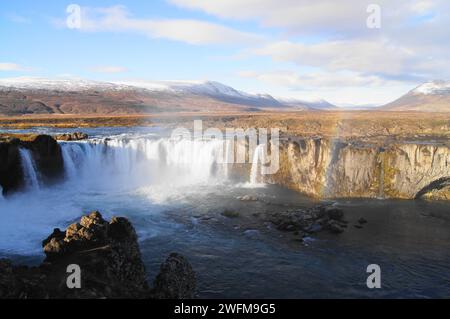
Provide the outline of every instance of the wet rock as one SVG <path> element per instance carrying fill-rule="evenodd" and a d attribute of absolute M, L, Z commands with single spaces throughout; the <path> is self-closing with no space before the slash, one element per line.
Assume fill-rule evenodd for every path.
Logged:
<path fill-rule="evenodd" d="M 317 223 L 315 223 L 309 226 L 310 227 L 305 228 L 305 231 L 309 233 L 317 233 L 321 231 L 323 227 L 319 224 Z"/>
<path fill-rule="evenodd" d="M 191 267 L 184 257 L 173 253 L 161 268 L 161 273 L 157 278 L 154 290 L 150 290 L 146 280 L 146 272 L 143 264 L 135 230 L 129 221 L 122 217 L 113 217 L 110 222 L 106 221 L 97 210 L 81 218 L 79 223 L 73 223 L 64 231 L 55 228 L 53 233 L 41 243 L 43 247 L 46 258 L 40 266 L 31 268 L 20 266 L 12 266 L 10 261 L 0 260 L 0 298 L 145 298 L 150 297 L 173 298 L 186 298 L 193 296 L 195 285 L 195 275 Z M 69 289 L 66 284 L 67 276 L 67 265 L 76 264 L 81 268 L 81 289 Z"/>
<path fill-rule="evenodd" d="M 64 253 L 64 241 L 65 235 L 66 233 L 61 231 L 59 228 L 56 228 L 50 236 L 42 242 L 42 245 L 47 258 L 51 258 L 55 256 L 60 255 Z"/>
<path fill-rule="evenodd" d="M 0 296 L 1 298 L 5 298 L 12 297 L 11 295 L 16 289 L 16 283 L 14 279 L 13 268 L 11 262 L 5 259 L 0 259 Z"/>
<path fill-rule="evenodd" d="M 363 218 L 360 218 L 358 221 L 358 223 L 362 225 L 367 223 L 367 220 Z"/>
<path fill-rule="evenodd" d="M 258 230 L 252 229 L 248 229 L 244 231 L 243 234 L 247 237 L 251 239 L 256 239 L 260 234 Z"/>
<path fill-rule="evenodd" d="M 358 229 L 362 229 L 363 227 L 360 225 L 353 225 L 354 227 Z"/>
<path fill-rule="evenodd" d="M 344 214 L 344 213 L 341 209 L 333 207 L 327 206 L 323 208 L 326 215 L 327 214 L 330 219 L 336 220 L 340 220 L 343 218 Z"/>
<path fill-rule="evenodd" d="M 2 194 L 5 195 L 18 189 L 23 185 L 23 175 L 18 146 L 19 140 L 14 140 L 10 142 L 0 142 L 0 185 L 2 188 Z"/>
<path fill-rule="evenodd" d="M 189 262 L 182 256 L 176 253 L 172 253 L 160 267 L 160 272 L 156 278 L 154 284 L 154 288 L 151 294 L 153 298 L 162 299 L 189 299 L 194 298 L 194 294 L 196 285 L 196 276 Z"/>
<path fill-rule="evenodd" d="M 40 177 L 44 184 L 50 184 L 62 178 L 64 173 L 64 165 L 60 147 L 56 141 L 51 136 L 45 135 L 26 134 L 22 135 L 13 135 L 0 138 L 0 185 L 4 196 L 19 190 L 25 186 L 23 171 L 19 149 L 24 148 L 30 150 Z"/>
<path fill-rule="evenodd" d="M 334 221 L 329 221 L 327 224 L 327 228 L 330 232 L 338 234 L 343 232 L 344 230 L 341 226 L 341 225 Z"/>
<path fill-rule="evenodd" d="M 343 221 L 344 212 L 340 209 L 334 207 L 322 206 L 316 206 L 316 207 L 305 209 L 298 209 L 281 212 L 272 213 L 267 216 L 268 221 L 274 224 L 278 230 L 287 231 L 313 233 L 317 233 L 323 230 L 327 230 L 333 233 L 339 233 L 343 232 L 347 222 Z"/>
<path fill-rule="evenodd" d="M 235 218 L 239 217 L 239 212 L 233 210 L 227 209 L 222 212 L 223 217 L 224 216 L 230 218 Z"/>
<path fill-rule="evenodd" d="M 60 134 L 55 136 L 55 139 L 61 141 L 75 141 L 84 140 L 88 138 L 88 135 L 82 132 L 73 132 L 75 133 L 70 133 Z"/>
<path fill-rule="evenodd" d="M 64 164 L 61 149 L 59 145 L 54 138 L 48 135 L 39 135 L 29 141 L 22 141 L 21 145 L 31 150 L 38 171 L 43 183 L 48 184 L 52 183 L 63 177 L 64 171 Z"/>
<path fill-rule="evenodd" d="M 42 273 L 36 268 L 21 267 L 13 266 L 9 260 L 4 259 L 0 259 L 0 299 L 15 299 L 19 298 L 23 299 L 42 298 L 48 298 L 48 294 L 46 290 L 45 283 L 47 280 L 47 275 Z"/>
<path fill-rule="evenodd" d="M 239 200 L 244 201 L 256 201 L 258 200 L 257 197 L 250 195 L 243 195 L 245 196 L 241 196 L 237 197 Z"/>

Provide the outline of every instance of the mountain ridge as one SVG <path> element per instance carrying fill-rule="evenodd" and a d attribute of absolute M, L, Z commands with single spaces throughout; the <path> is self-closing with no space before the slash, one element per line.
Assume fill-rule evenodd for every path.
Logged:
<path fill-rule="evenodd" d="M 0 114 L 7 116 L 30 114 L 84 114 L 88 115 L 129 114 L 142 114 L 164 112 L 190 111 L 197 112 L 244 111 L 278 110 L 295 111 L 351 109 L 351 108 L 340 108 L 322 99 L 312 101 L 297 99 L 275 97 L 269 94 L 261 93 L 248 93 L 216 81 L 99 81 L 76 78 L 61 78 L 53 79 L 34 77 L 0 78 Z M 370 108 L 353 108 L 365 110 L 400 111 L 450 112 L 450 82 L 436 80 L 421 84 L 396 100 L 383 106 Z"/>
<path fill-rule="evenodd" d="M 411 111 L 434 112 L 450 112 L 450 82 L 439 80 L 434 80 L 422 84 L 411 90 L 396 100 L 381 107 L 378 109 L 390 111 Z"/>
<path fill-rule="evenodd" d="M 180 111 L 254 111 L 274 108 L 279 109 L 306 110 L 335 108 L 335 106 L 325 101 L 311 102 L 297 100 L 288 102 L 274 97 L 268 94 L 254 94 L 245 92 L 215 81 L 145 81 L 117 82 L 97 81 L 74 78 L 68 79 L 53 79 L 26 77 L 0 79 L 0 114 L 9 115 L 31 114 L 35 113 L 42 114 L 126 114 Z"/>

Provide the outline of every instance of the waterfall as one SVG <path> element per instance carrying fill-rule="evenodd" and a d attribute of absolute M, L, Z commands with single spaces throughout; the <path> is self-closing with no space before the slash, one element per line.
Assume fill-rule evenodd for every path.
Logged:
<path fill-rule="evenodd" d="M 98 138 L 85 141 L 65 142 L 60 142 L 65 171 L 66 183 L 70 183 L 72 188 L 84 192 L 96 192 L 130 190 L 138 190 L 148 187 L 160 187 L 170 193 L 170 188 L 188 187 L 198 185 L 214 185 L 248 182 L 248 176 L 241 177 L 231 173 L 236 145 L 229 140 L 212 139 L 198 140 L 148 137 L 114 136 L 106 138 Z M 249 185 L 256 186 L 263 184 L 263 172 L 267 157 L 265 143 L 256 147 L 252 156 L 251 168 Z M 31 189 L 39 189 L 39 176 L 32 157 L 30 151 L 26 149 L 20 149 L 20 153 L 27 187 Z"/>
<path fill-rule="evenodd" d="M 110 186 L 115 184 L 131 187 L 139 187 L 158 184 L 189 185 L 214 182 L 222 182 L 227 180 L 228 172 L 226 161 L 224 155 L 227 143 L 221 140 L 190 140 L 186 139 L 174 140 L 167 138 L 154 139 L 148 138 L 139 138 L 129 139 L 120 137 L 94 140 L 84 142 L 73 142 L 61 143 L 66 175 L 69 181 L 74 181 L 78 183 L 95 183 Z"/>
<path fill-rule="evenodd" d="M 250 184 L 255 186 L 258 185 L 263 184 L 263 175 L 262 173 L 263 167 L 266 163 L 266 145 L 264 144 L 259 144 L 255 149 L 254 151 L 250 175 Z"/>
<path fill-rule="evenodd" d="M 22 148 L 19 148 L 19 150 L 25 183 L 25 186 L 30 189 L 35 190 L 39 189 L 39 185 L 38 174 L 36 170 L 36 167 L 33 159 L 30 150 Z"/>
<path fill-rule="evenodd" d="M 68 147 L 61 147 L 65 171 L 65 175 L 67 179 L 72 179 L 76 178 L 77 173 L 75 164 L 73 158 L 73 156 L 69 153 L 73 150 L 72 149 Z"/>

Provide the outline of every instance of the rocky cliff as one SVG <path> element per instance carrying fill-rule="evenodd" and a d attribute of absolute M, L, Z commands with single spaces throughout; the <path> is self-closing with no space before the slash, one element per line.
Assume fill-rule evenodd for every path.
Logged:
<path fill-rule="evenodd" d="M 45 184 L 49 184 L 54 182 L 61 178 L 64 170 L 64 165 L 60 147 L 53 137 L 46 135 L 38 135 L 28 134 L 26 135 L 5 135 L 0 137 L 0 184 L 4 195 L 19 190 L 24 187 L 25 182 L 24 179 L 23 161 L 19 153 L 20 148 L 26 149 L 30 151 L 41 181 Z"/>
<path fill-rule="evenodd" d="M 274 175 L 265 176 L 267 181 L 285 186 L 316 197 L 331 198 L 345 197 L 388 198 L 397 198 L 412 199 L 430 193 L 437 194 L 434 198 L 447 196 L 450 177 L 450 148 L 443 144 L 395 143 L 384 146 L 317 138 L 295 139 L 291 138 L 282 144 L 280 152 L 280 170 Z"/>
<path fill-rule="evenodd" d="M 99 212 L 94 212 L 82 217 L 79 223 L 72 224 L 64 231 L 56 229 L 42 244 L 46 257 L 43 263 L 38 267 L 13 266 L 9 260 L 0 260 L 0 299 L 7 298 L 135 298 L 192 298 L 194 294 L 196 279 L 192 268 L 185 258 L 177 254 L 172 254 L 161 267 L 161 271 L 154 281 L 153 289 L 148 286 L 145 267 L 142 261 L 136 233 L 132 225 L 127 219 L 120 217 L 113 217 L 110 222 L 106 221 Z M 69 264 L 79 266 L 80 287 L 69 287 L 67 283 L 70 273 L 68 269 Z"/>

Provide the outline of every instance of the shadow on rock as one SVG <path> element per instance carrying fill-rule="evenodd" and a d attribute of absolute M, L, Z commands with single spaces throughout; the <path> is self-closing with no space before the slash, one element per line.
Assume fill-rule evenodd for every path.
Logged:
<path fill-rule="evenodd" d="M 99 212 L 96 211 L 82 217 L 79 223 L 71 224 L 65 232 L 57 229 L 42 243 L 46 257 L 43 263 L 38 267 L 15 266 L 8 260 L 0 260 L 0 298 L 151 298 L 182 299 L 193 298 L 196 284 L 195 274 L 190 264 L 183 256 L 174 253 L 161 265 L 161 269 L 155 280 L 153 289 L 148 285 L 135 230 L 131 223 L 124 217 L 113 217 L 110 222 L 106 221 Z M 78 265 L 80 272 L 80 282 L 81 288 L 68 288 L 68 279 L 71 273 L 67 271 L 69 265 Z"/>

